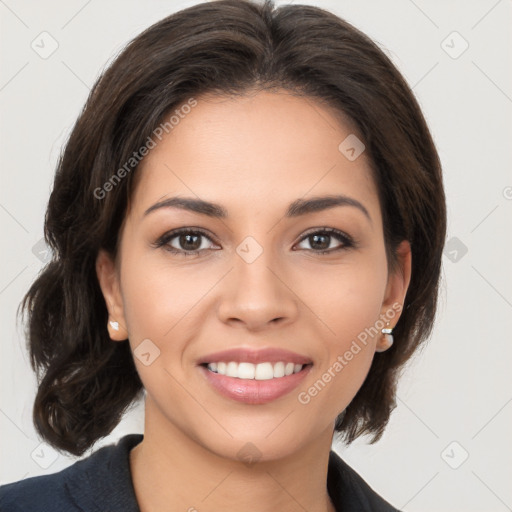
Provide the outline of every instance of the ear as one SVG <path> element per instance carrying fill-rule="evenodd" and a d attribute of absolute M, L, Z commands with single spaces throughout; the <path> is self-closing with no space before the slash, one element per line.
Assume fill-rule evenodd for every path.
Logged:
<path fill-rule="evenodd" d="M 124 315 L 124 310 L 119 277 L 115 263 L 109 253 L 102 249 L 98 253 L 96 261 L 96 272 L 98 279 L 107 307 L 109 315 L 109 321 L 107 326 L 109 333 L 111 339 L 115 341 L 123 341 L 129 338 Z"/>
<path fill-rule="evenodd" d="M 388 312 L 390 327 L 394 328 L 400 317 L 409 285 L 411 276 L 412 260 L 412 255 L 409 241 L 402 241 L 396 251 L 396 265 L 392 272 L 389 273 L 383 304 L 382 303 L 381 315 L 385 315 Z M 393 315 L 389 314 L 392 310 Z"/>

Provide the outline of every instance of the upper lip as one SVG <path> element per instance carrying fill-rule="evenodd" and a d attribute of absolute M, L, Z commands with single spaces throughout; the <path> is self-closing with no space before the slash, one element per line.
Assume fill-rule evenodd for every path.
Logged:
<path fill-rule="evenodd" d="M 199 365 L 215 362 L 247 362 L 255 364 L 267 362 L 273 363 L 282 362 L 291 362 L 295 364 L 308 364 L 312 363 L 311 359 L 303 355 L 282 349 L 274 348 L 268 348 L 256 350 L 254 349 L 241 347 L 212 353 L 201 358 L 198 362 Z"/>

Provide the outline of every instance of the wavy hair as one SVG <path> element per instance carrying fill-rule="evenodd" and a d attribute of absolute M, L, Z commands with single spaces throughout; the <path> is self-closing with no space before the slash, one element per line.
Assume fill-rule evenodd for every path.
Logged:
<path fill-rule="evenodd" d="M 394 332 L 395 343 L 389 350 L 375 357 L 362 387 L 335 423 L 335 430 L 347 444 L 363 434 L 372 434 L 372 443 L 380 438 L 396 404 L 396 387 L 400 370 L 430 334 L 435 315 L 446 226 L 446 209 L 440 161 L 422 112 L 409 86 L 384 52 L 364 34 L 334 14 L 317 7 L 302 5 L 274 6 L 271 0 L 260 3 L 249 0 L 220 0 L 201 3 L 178 12 L 152 25 L 129 43 L 96 81 L 61 153 L 45 217 L 44 235 L 53 257 L 41 271 L 19 305 L 27 316 L 26 335 L 31 365 L 39 381 L 33 409 L 34 426 L 43 439 L 56 448 L 79 456 L 113 430 L 131 404 L 142 396 L 143 386 L 136 369 L 128 341 L 114 344 L 107 332 L 108 313 L 94 267 L 99 249 L 106 249 L 115 259 L 118 249 L 118 237 L 137 175 L 137 164 L 105 194 L 99 194 L 114 173 L 133 157 L 170 112 L 201 94 L 241 95 L 251 91 L 282 89 L 321 101 L 352 122 L 364 142 L 379 194 L 388 262 L 392 269 L 398 242 L 408 239 L 412 249 L 412 275 L 402 314 Z"/>

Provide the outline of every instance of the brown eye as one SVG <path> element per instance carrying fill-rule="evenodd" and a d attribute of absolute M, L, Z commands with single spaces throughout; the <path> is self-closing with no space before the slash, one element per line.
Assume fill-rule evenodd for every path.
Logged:
<path fill-rule="evenodd" d="M 199 249 L 201 245 L 201 241 L 202 235 L 188 234 L 182 234 L 175 237 L 178 241 L 178 245 L 185 250 L 190 250 L 194 251 Z"/>
<path fill-rule="evenodd" d="M 328 228 L 312 232 L 303 237 L 300 243 L 308 242 L 310 249 L 306 247 L 301 247 L 307 250 L 321 254 L 330 253 L 355 246 L 350 237 L 339 231 L 332 228 Z M 339 241 L 338 245 L 331 245 L 335 240 Z"/>
<path fill-rule="evenodd" d="M 165 250 L 175 254 L 186 256 L 193 255 L 197 255 L 201 252 L 210 249 L 215 245 L 210 237 L 201 231 L 189 229 L 183 229 L 170 232 L 163 235 L 154 245 L 156 247 L 163 247 Z"/>

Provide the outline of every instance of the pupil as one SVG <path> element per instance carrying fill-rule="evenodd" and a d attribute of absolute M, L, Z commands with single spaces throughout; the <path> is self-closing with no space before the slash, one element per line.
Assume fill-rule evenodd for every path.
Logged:
<path fill-rule="evenodd" d="M 183 234 L 185 235 L 181 235 L 180 243 L 182 247 L 188 250 L 196 250 L 200 245 L 201 244 L 197 245 L 197 240 L 199 239 L 199 236 L 190 234 Z M 190 242 L 191 238 L 192 240 L 193 238 L 197 239 L 195 241 L 196 243 Z M 192 243 L 193 247 L 188 246 L 189 243 Z"/>
<path fill-rule="evenodd" d="M 329 243 L 325 243 L 326 241 L 329 237 L 328 235 L 312 235 L 312 237 L 314 241 L 315 242 L 311 244 L 313 248 L 322 249 L 328 249 L 329 245 Z M 320 239 L 324 239 L 324 243 L 320 242 L 319 244 L 318 241 Z"/>

